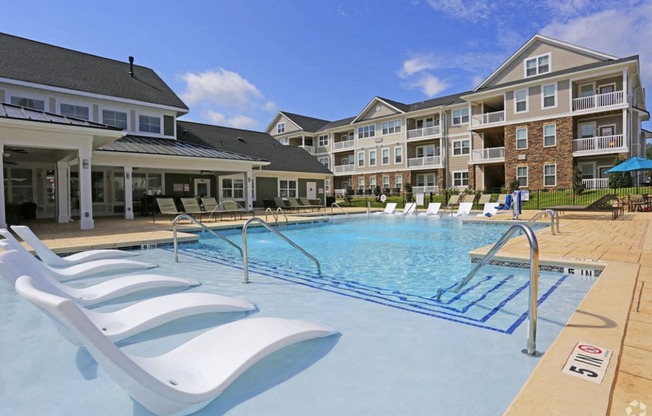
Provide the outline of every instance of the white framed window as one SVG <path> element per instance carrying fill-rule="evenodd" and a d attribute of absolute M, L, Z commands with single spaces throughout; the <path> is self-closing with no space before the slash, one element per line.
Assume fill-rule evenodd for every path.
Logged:
<path fill-rule="evenodd" d="M 384 190 L 389 188 L 390 186 L 390 177 L 386 175 L 382 177 L 382 189 Z"/>
<path fill-rule="evenodd" d="M 528 147 L 528 129 L 526 128 L 517 128 L 516 131 L 516 149 L 527 149 Z"/>
<path fill-rule="evenodd" d="M 371 124 L 373 125 L 362 126 L 357 129 L 359 139 L 373 137 L 375 136 L 375 125 Z"/>
<path fill-rule="evenodd" d="M 468 171 L 456 171 L 458 172 L 453 172 L 453 183 L 454 187 L 467 187 L 468 185 Z"/>
<path fill-rule="evenodd" d="M 71 104 L 61 103 L 60 106 L 60 113 L 61 115 L 73 117 L 85 120 L 89 120 L 89 107 Z"/>
<path fill-rule="evenodd" d="M 279 196 L 283 198 L 293 198 L 297 197 L 297 180 L 279 180 Z"/>
<path fill-rule="evenodd" d="M 530 77 L 543 74 L 550 72 L 551 68 L 551 54 L 546 54 L 526 59 L 525 60 L 524 71 L 525 69 L 525 77 Z"/>
<path fill-rule="evenodd" d="M 398 146 L 396 147 L 394 147 L 394 162 L 397 164 L 401 164 L 402 162 L 402 147 Z"/>
<path fill-rule="evenodd" d="M 468 124 L 469 120 L 469 110 L 467 106 L 466 108 L 455 110 L 452 111 L 452 125 L 455 125 Z"/>
<path fill-rule="evenodd" d="M 232 199 L 244 199 L 244 178 L 222 178 L 222 197 Z"/>
<path fill-rule="evenodd" d="M 365 178 L 363 177 L 359 177 L 358 180 L 358 189 L 360 190 L 364 190 L 365 188 Z"/>
<path fill-rule="evenodd" d="M 548 165 L 544 165 L 543 170 L 544 170 L 543 174 L 544 178 L 544 186 L 556 186 L 556 165 L 554 164 L 546 164 Z"/>
<path fill-rule="evenodd" d="M 144 115 L 140 114 L 139 117 L 139 132 L 153 133 L 160 134 L 161 132 L 161 119 L 160 117 Z"/>
<path fill-rule="evenodd" d="M 436 175 L 434 174 L 418 174 L 416 177 L 416 186 L 423 187 L 427 187 L 431 188 L 435 186 L 436 180 Z"/>
<path fill-rule="evenodd" d="M 400 191 L 402 188 L 402 175 L 396 175 L 395 178 L 395 188 L 399 189 Z"/>
<path fill-rule="evenodd" d="M 435 147 L 432 143 L 431 145 L 420 146 L 416 148 L 416 156 L 420 158 L 429 157 L 433 157 L 435 154 Z"/>
<path fill-rule="evenodd" d="M 470 140 L 466 139 L 464 140 L 459 140 L 453 141 L 452 146 L 453 144 L 453 156 L 469 155 L 470 151 Z"/>
<path fill-rule="evenodd" d="M 528 91 L 529 90 L 525 89 L 515 91 L 514 96 L 514 101 L 515 105 L 514 109 L 515 113 L 522 113 L 528 111 Z"/>
<path fill-rule="evenodd" d="M 321 147 L 325 147 L 329 145 L 329 136 L 327 135 L 322 135 L 318 136 L 318 146 Z"/>
<path fill-rule="evenodd" d="M 516 178 L 519 184 L 519 187 L 527 187 L 528 185 L 528 167 L 526 166 L 518 166 L 516 170 Z"/>
<path fill-rule="evenodd" d="M 382 151 L 382 164 L 384 165 L 388 165 L 390 162 L 389 148 L 383 148 Z"/>
<path fill-rule="evenodd" d="M 281 134 L 285 133 L 286 129 L 285 124 L 285 122 L 281 122 L 277 124 L 277 134 Z"/>
<path fill-rule="evenodd" d="M 370 177 L 369 181 L 370 185 L 370 189 L 375 189 L 377 184 L 376 182 L 376 178 L 374 177 Z"/>
<path fill-rule="evenodd" d="M 13 105 L 30 108 L 36 110 L 45 111 L 45 101 L 43 100 L 31 98 L 15 96 L 11 96 L 10 103 Z"/>
<path fill-rule="evenodd" d="M 358 154 L 358 167 L 364 167 L 365 165 L 365 152 L 363 151 L 359 151 Z"/>
<path fill-rule="evenodd" d="M 375 166 L 376 164 L 376 158 L 377 160 L 376 154 L 377 154 L 375 149 L 369 151 L 369 166 Z"/>
<path fill-rule="evenodd" d="M 288 145 L 288 139 L 284 137 L 279 139 L 279 143 L 282 145 Z"/>
<path fill-rule="evenodd" d="M 102 110 L 102 123 L 111 126 L 123 129 L 123 130 L 127 130 L 127 112 L 122 112 L 110 110 L 106 110 Z"/>
<path fill-rule="evenodd" d="M 594 122 L 591 122 L 587 123 L 583 123 L 578 125 L 579 134 L 580 138 L 590 138 L 595 137 L 596 133 L 596 123 Z"/>
<path fill-rule="evenodd" d="M 416 128 L 421 129 L 419 128 L 424 128 L 431 127 L 435 126 L 435 121 L 434 117 L 426 117 L 428 118 L 421 119 L 417 119 L 416 122 Z"/>
<path fill-rule="evenodd" d="M 556 125 L 554 124 L 547 124 L 543 126 L 543 146 L 546 147 L 551 147 L 556 146 Z"/>
<path fill-rule="evenodd" d="M 547 85 L 542 85 L 542 108 L 553 108 L 557 106 L 557 84 L 551 84 Z"/>
<path fill-rule="evenodd" d="M 327 156 L 323 157 L 319 157 L 319 159 L 318 159 L 321 164 L 326 167 L 329 168 L 330 162 L 330 158 Z"/>
<path fill-rule="evenodd" d="M 141 197 L 145 195 L 160 195 L 163 193 L 164 185 L 162 173 L 150 173 L 132 172 L 132 198 L 139 201 Z"/>
<path fill-rule="evenodd" d="M 383 135 L 390 134 L 399 133 L 401 130 L 402 121 L 400 120 L 393 120 L 391 121 L 383 122 L 381 125 Z"/>
<path fill-rule="evenodd" d="M 326 194 L 329 194 L 330 192 L 330 179 L 325 179 L 324 182 L 324 189 Z"/>

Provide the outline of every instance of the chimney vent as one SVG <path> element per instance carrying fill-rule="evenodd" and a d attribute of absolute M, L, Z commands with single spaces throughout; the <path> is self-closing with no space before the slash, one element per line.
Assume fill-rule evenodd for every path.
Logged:
<path fill-rule="evenodd" d="M 134 76 L 134 71 L 133 66 L 134 58 L 133 56 L 129 56 L 129 76 L 132 77 Z"/>

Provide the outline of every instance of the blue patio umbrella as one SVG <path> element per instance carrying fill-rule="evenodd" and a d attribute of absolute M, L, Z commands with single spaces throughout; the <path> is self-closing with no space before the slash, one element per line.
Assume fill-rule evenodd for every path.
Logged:
<path fill-rule="evenodd" d="M 606 173 L 625 172 L 637 171 L 642 170 L 652 170 L 652 160 L 640 157 L 633 157 L 617 165 L 606 171 Z"/>

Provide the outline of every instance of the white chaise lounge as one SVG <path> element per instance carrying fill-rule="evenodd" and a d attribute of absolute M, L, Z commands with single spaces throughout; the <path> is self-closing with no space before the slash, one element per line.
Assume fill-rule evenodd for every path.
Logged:
<path fill-rule="evenodd" d="M 397 203 L 393 202 L 388 202 L 385 207 L 384 211 L 380 212 L 375 212 L 374 214 L 378 215 L 379 214 L 393 214 L 397 205 Z"/>
<path fill-rule="evenodd" d="M 94 325 L 90 321 L 77 304 L 70 300 L 38 290 L 29 276 L 22 276 L 17 279 L 15 287 L 18 293 L 49 314 L 77 336 L 100 366 L 136 401 L 157 415 L 180 415 L 195 412 L 209 403 L 250 367 L 267 356 L 287 346 L 306 340 L 323 337 L 337 333 L 331 329 L 312 322 L 275 318 L 249 318 L 228 323 L 207 331 L 174 349 L 159 356 L 143 357 L 128 354 L 121 350 Z"/>
<path fill-rule="evenodd" d="M 22 225 L 14 225 L 10 227 L 19 237 L 33 248 L 39 258 L 46 264 L 53 267 L 63 267 L 75 264 L 83 263 L 94 260 L 109 259 L 119 259 L 131 257 L 138 255 L 140 253 L 113 249 L 101 249 L 84 251 L 67 256 L 61 257 L 48 248 L 32 231 L 29 227 Z"/>
<path fill-rule="evenodd" d="M 473 203 L 471 202 L 462 202 L 461 204 L 460 202 L 457 212 L 454 214 L 452 214 L 452 217 L 464 217 L 469 216 Z"/>
<path fill-rule="evenodd" d="M 438 212 L 441 206 L 441 203 L 430 202 L 425 213 L 421 213 L 418 215 L 437 215 Z"/>
<path fill-rule="evenodd" d="M 410 214 L 414 214 L 416 213 L 417 203 L 415 202 L 408 202 L 410 203 L 406 203 L 404 207 L 402 212 L 396 213 L 394 214 L 397 215 L 401 215 L 405 216 Z"/>
<path fill-rule="evenodd" d="M 498 204 L 494 202 L 494 203 L 488 202 L 490 203 L 484 203 L 484 206 L 483 211 L 481 214 L 477 214 L 477 217 L 484 217 L 482 216 L 490 217 L 496 215 L 498 208 Z"/>

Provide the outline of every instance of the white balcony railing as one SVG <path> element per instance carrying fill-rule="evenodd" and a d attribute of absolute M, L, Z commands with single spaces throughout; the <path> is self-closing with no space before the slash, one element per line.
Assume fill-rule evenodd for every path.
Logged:
<path fill-rule="evenodd" d="M 432 167 L 443 168 L 443 158 L 440 156 L 427 156 L 429 157 L 424 157 L 408 158 L 408 167 Z"/>
<path fill-rule="evenodd" d="M 413 186 L 412 189 L 413 194 L 420 194 L 418 193 L 426 194 L 433 193 L 438 194 L 439 192 L 439 187 L 436 185 L 429 185 L 425 186 Z"/>
<path fill-rule="evenodd" d="M 624 141 L 624 136 L 620 133 L 620 135 L 600 136 L 588 138 L 574 139 L 573 142 L 573 151 L 574 155 L 583 154 L 585 155 L 590 154 L 619 153 L 628 149 Z"/>
<path fill-rule="evenodd" d="M 407 131 L 407 139 L 414 139 L 426 137 L 440 135 L 440 126 L 431 126 L 422 128 L 412 129 Z"/>
<path fill-rule="evenodd" d="M 315 147 L 313 146 L 312 146 L 303 145 L 298 147 L 301 147 L 311 154 L 315 155 Z"/>
<path fill-rule="evenodd" d="M 505 121 L 505 111 L 498 111 L 494 112 L 486 113 L 471 116 L 472 126 L 482 126 L 490 124 L 501 123 Z"/>
<path fill-rule="evenodd" d="M 590 190 L 599 189 L 603 189 L 608 187 L 608 178 L 597 178 L 593 179 L 584 179 L 582 180 L 585 187 L 585 189 Z"/>
<path fill-rule="evenodd" d="M 625 103 L 624 102 L 624 91 L 616 91 L 616 92 L 600 94 L 573 99 L 573 111 L 580 111 L 613 106 Z"/>
<path fill-rule="evenodd" d="M 334 149 L 336 150 L 341 149 L 345 149 L 354 147 L 355 143 L 355 141 L 353 140 L 348 140 L 346 141 L 335 142 L 334 145 Z"/>
<path fill-rule="evenodd" d="M 354 172 L 355 165 L 353 164 L 349 164 L 345 165 L 335 165 L 334 168 L 333 172 L 336 173 Z"/>
<path fill-rule="evenodd" d="M 504 161 L 505 157 L 505 147 L 494 147 L 492 148 L 488 148 L 473 150 L 471 154 L 471 162 L 495 162 Z"/>

